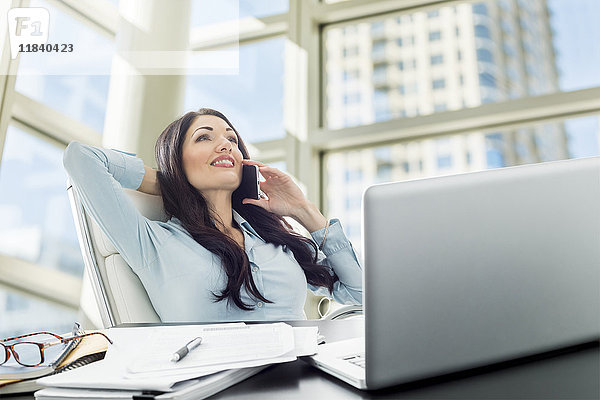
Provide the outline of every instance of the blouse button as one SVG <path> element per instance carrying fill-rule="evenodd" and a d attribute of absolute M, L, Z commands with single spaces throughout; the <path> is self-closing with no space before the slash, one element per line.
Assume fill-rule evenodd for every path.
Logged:
<path fill-rule="evenodd" d="M 252 271 L 256 273 L 256 271 L 257 273 L 259 269 L 258 268 L 258 267 L 254 266 L 252 269 Z"/>
<path fill-rule="evenodd" d="M 257 305 L 260 309 L 263 305 L 263 303 L 259 301 L 257 304 Z"/>

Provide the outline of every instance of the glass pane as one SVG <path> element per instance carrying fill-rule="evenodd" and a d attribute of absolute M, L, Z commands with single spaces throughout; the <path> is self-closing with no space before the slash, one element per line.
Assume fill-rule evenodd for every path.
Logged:
<path fill-rule="evenodd" d="M 62 165 L 62 149 L 47 143 L 12 126 L 9 125 L 0 167 L 0 252 L 51 268 L 57 269 L 82 277 L 83 264 L 66 189 L 67 176 Z"/>
<path fill-rule="evenodd" d="M 103 131 L 107 100 L 114 43 L 99 34 L 92 28 L 69 16 L 45 1 L 32 0 L 29 7 L 42 7 L 48 9 L 50 16 L 50 33 L 48 43 L 73 43 L 74 53 L 47 52 L 33 53 L 20 53 L 19 64 L 15 89 L 21 93 L 95 129 L 99 132 Z"/>
<path fill-rule="evenodd" d="M 283 115 L 283 79 L 284 49 L 285 39 L 281 37 L 239 46 L 239 75 L 200 75 L 188 76 L 186 84 L 185 103 L 185 110 L 193 110 L 203 107 L 214 108 L 225 114 L 246 142 L 262 141 L 280 138 L 284 136 Z"/>
<path fill-rule="evenodd" d="M 327 128 L 334 129 L 457 109 L 513 99 L 592 87 L 600 85 L 600 52 L 596 51 L 600 36 L 600 27 L 596 22 L 600 16 L 600 2 L 593 0 L 570 2 L 559 0 L 512 1 L 506 0 L 489 0 L 477 3 L 465 2 L 409 13 L 392 13 L 378 19 L 330 25 L 324 31 L 326 77 L 325 92 Z"/>
<path fill-rule="evenodd" d="M 11 2 L 5 2 L 0 2 L 0 14 L 3 18 L 0 21 L 0 43 L 4 43 L 7 39 L 8 29 L 8 18 L 3 16 L 7 16 L 8 12 L 11 7 Z M 3 56 L 4 52 L 6 51 L 10 52 L 10 46 L 0 46 L 0 56 Z"/>
<path fill-rule="evenodd" d="M 596 116 L 586 117 L 486 132 L 478 132 L 404 142 L 393 145 L 328 153 L 325 158 L 325 168 L 326 174 L 324 183 L 327 215 L 334 215 L 342 221 L 348 238 L 360 250 L 361 205 L 362 193 L 370 184 L 430 177 L 547 161 L 600 155 L 600 118 Z"/>
<path fill-rule="evenodd" d="M 191 27 L 199 27 L 238 19 L 248 17 L 262 17 L 284 13 L 288 11 L 288 0 L 223 0 L 219 1 L 203 0 L 192 0 L 191 7 Z"/>
<path fill-rule="evenodd" d="M 57 306 L 17 294 L 0 288 L 0 338 L 12 337 L 39 331 L 49 331 L 60 335 L 71 331 L 74 322 L 77 321 L 77 313 L 69 309 Z"/>

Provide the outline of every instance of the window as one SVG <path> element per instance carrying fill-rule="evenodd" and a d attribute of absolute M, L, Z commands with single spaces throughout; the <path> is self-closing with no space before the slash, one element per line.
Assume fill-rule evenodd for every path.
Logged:
<path fill-rule="evenodd" d="M 494 134 L 489 134 L 485 137 L 487 166 L 489 168 L 500 168 L 506 166 L 502 149 L 503 145 L 503 135 L 500 133 L 492 133 Z"/>
<path fill-rule="evenodd" d="M 398 69 L 401 71 L 405 70 L 404 69 L 404 63 L 403 61 L 399 61 L 397 64 Z"/>
<path fill-rule="evenodd" d="M 438 65 L 443 63 L 443 55 L 439 54 L 437 55 L 435 55 L 431 56 L 431 65 Z"/>
<path fill-rule="evenodd" d="M 387 163 L 383 164 L 378 164 L 377 169 L 376 182 L 389 182 L 392 178 L 393 169 L 393 165 L 389 164 L 390 163 Z M 347 207 L 348 210 L 356 209 L 358 207 Z M 360 204 L 357 206 L 360 207 Z"/>
<path fill-rule="evenodd" d="M 385 58 L 385 51 L 386 41 L 384 40 L 379 40 L 381 41 L 376 41 L 373 43 L 372 50 L 372 55 L 373 59 L 379 60 Z"/>
<path fill-rule="evenodd" d="M 487 5 L 484 3 L 477 3 L 472 6 L 473 13 L 481 15 L 488 15 L 487 9 Z"/>
<path fill-rule="evenodd" d="M 491 38 L 491 35 L 488 27 L 483 25 L 475 25 L 474 32 L 475 30 L 475 36 L 481 38 L 487 38 L 487 39 Z"/>
<path fill-rule="evenodd" d="M 63 271 L 81 278 L 83 271 L 83 264 L 66 189 L 67 176 L 62 165 L 63 149 L 50 144 L 11 125 L 8 129 L 0 169 L 0 252 L 46 267 Z"/>
<path fill-rule="evenodd" d="M 289 7 L 288 0 L 222 0 L 217 2 L 209 0 L 191 0 L 191 27 L 201 27 L 224 22 L 251 17 L 260 18 L 287 12 Z"/>
<path fill-rule="evenodd" d="M 2 316 L 2 324 L 0 324 L 0 337 L 4 338 L 23 334 L 25 332 L 45 331 L 56 332 L 70 332 L 73 325 L 73 321 L 77 321 L 78 317 L 75 311 L 60 306 L 56 306 L 0 288 L 0 312 Z"/>
<path fill-rule="evenodd" d="M 462 99 L 468 98 L 467 107 L 477 106 L 487 101 L 495 102 L 526 97 L 600 86 L 600 62 L 593 37 L 600 35 L 600 26 L 596 22 L 598 13 L 589 12 L 598 8 L 596 0 L 580 0 L 576 2 L 564 2 L 560 0 L 546 0 L 547 8 L 529 7 L 522 17 L 531 21 L 538 32 L 552 32 L 552 41 L 539 37 L 519 37 L 517 31 L 496 36 L 492 30 L 491 15 L 493 2 L 457 3 L 457 14 L 445 11 L 450 5 L 442 5 L 412 12 L 399 12 L 377 17 L 383 27 L 389 20 L 396 29 L 385 32 L 379 37 L 370 37 L 372 41 L 381 40 L 396 41 L 401 35 L 403 50 L 396 46 L 391 46 L 383 58 L 377 61 L 375 65 L 391 65 L 403 60 L 405 72 L 417 68 L 415 56 L 410 53 L 412 38 L 418 39 L 423 33 L 418 30 L 427 29 L 424 34 L 431 35 L 432 45 L 441 45 L 454 53 L 445 53 L 441 65 L 445 65 L 452 54 L 459 63 L 459 68 L 448 69 L 446 79 L 450 82 L 459 82 L 461 74 L 463 85 L 456 86 L 459 92 L 452 95 Z M 332 34 L 350 24 L 369 35 L 372 19 L 326 25 L 323 31 L 324 39 L 324 67 L 327 71 L 324 87 L 326 110 L 322 110 L 327 128 L 343 128 L 345 82 L 342 86 L 327 79 L 339 71 L 340 77 L 346 67 L 357 60 L 340 60 L 342 49 L 351 46 L 353 42 L 334 40 Z M 410 82 L 417 79 L 420 92 L 428 91 L 432 84 L 431 77 L 426 74 L 386 74 L 381 71 L 376 71 L 372 80 L 366 72 L 359 82 L 368 92 L 385 86 L 396 89 L 399 83 L 406 85 L 406 94 L 410 93 Z M 453 34 L 457 26 L 457 16 L 474 5 L 476 14 L 473 26 L 459 26 L 461 40 L 457 43 L 446 42 L 447 37 L 442 37 L 442 29 L 419 27 L 409 22 L 409 16 L 424 17 L 426 12 L 439 10 L 439 16 L 431 23 L 451 29 Z M 389 117 L 396 118 L 404 109 L 411 117 L 434 111 L 436 99 L 429 99 L 419 107 L 420 114 L 415 114 L 416 105 L 391 102 Z M 534 82 L 529 79 L 519 79 L 500 84 L 496 82 L 507 69 L 526 70 L 526 58 L 532 58 L 538 68 L 530 70 L 535 76 Z M 494 17 L 499 25 L 502 20 L 513 21 L 521 11 L 512 6 L 508 12 L 500 11 L 500 15 Z M 440 58 L 432 58 L 444 52 L 434 47 L 423 62 L 437 62 Z M 473 42 L 461 39 L 473 28 L 479 38 Z M 494 89 L 493 94 L 486 91 L 473 92 L 471 83 Z M 449 110 L 465 107 L 461 103 L 449 103 Z M 479 61 L 472 68 L 463 62 L 473 58 Z M 372 123 L 373 119 L 363 118 L 363 123 Z M 419 49 L 427 47 L 427 43 L 419 43 Z M 516 49 L 524 49 L 524 58 Z M 426 70 L 429 65 L 418 65 Z M 488 16 L 483 18 L 484 7 Z M 501 55 L 503 50 L 509 59 Z M 400 27 L 396 23 L 398 18 L 401 22 Z M 415 92 L 418 97 L 423 93 Z M 355 46 L 359 43 L 358 35 Z"/>
<path fill-rule="evenodd" d="M 477 60 L 479 61 L 492 63 L 493 61 L 493 57 L 491 52 L 487 49 L 480 48 L 479 50 L 478 48 L 476 52 L 477 56 Z"/>
<path fill-rule="evenodd" d="M 436 31 L 434 32 L 430 32 L 429 35 L 429 40 L 430 42 L 434 41 L 438 41 L 441 40 L 441 33 L 440 31 Z"/>
<path fill-rule="evenodd" d="M 62 113 L 67 116 L 85 124 L 102 134 L 104 126 L 112 58 L 115 50 L 114 44 L 91 28 L 61 11 L 45 1 L 32 0 L 29 7 L 44 7 L 50 12 L 50 30 L 56 36 L 52 39 L 59 43 L 72 43 L 78 52 L 76 58 L 67 57 L 67 53 L 22 53 L 19 57 L 19 64 L 15 86 L 15 90 Z"/>
<path fill-rule="evenodd" d="M 432 87 L 434 90 L 437 89 L 441 89 L 445 88 L 445 79 L 437 79 L 432 81 Z"/>
<path fill-rule="evenodd" d="M 403 43 L 403 42 L 402 38 L 397 38 L 396 40 L 396 44 L 398 47 L 402 47 Z"/>
<path fill-rule="evenodd" d="M 438 169 L 448 169 L 452 167 L 452 155 L 439 155 L 437 158 L 437 165 Z"/>
<path fill-rule="evenodd" d="M 427 17 L 431 19 L 432 18 L 440 17 L 439 16 L 439 10 L 432 10 L 434 11 L 430 11 L 427 13 Z"/>
<path fill-rule="evenodd" d="M 494 88 L 496 87 L 496 79 L 491 74 L 487 73 L 480 73 L 479 76 L 479 80 L 481 85 L 484 86 Z"/>
<path fill-rule="evenodd" d="M 378 65 L 374 67 L 373 72 L 373 82 L 377 84 L 386 82 L 387 72 L 387 65 Z"/>
<path fill-rule="evenodd" d="M 566 154 L 571 158 L 600 155 L 599 139 L 600 115 L 590 116 L 523 126 L 507 129 L 448 136 L 435 139 L 421 139 L 401 142 L 384 146 L 376 146 L 359 149 L 334 151 L 325 154 L 324 161 L 327 185 L 324 194 L 327 201 L 327 213 L 338 216 L 342 220 L 360 220 L 361 210 L 358 206 L 351 210 L 343 209 L 345 205 L 335 202 L 339 195 L 349 189 L 342 177 L 356 174 L 357 163 L 363 172 L 360 179 L 351 180 L 358 186 L 353 185 L 352 189 L 361 192 L 368 186 L 379 181 L 377 172 L 388 167 L 377 168 L 387 159 L 379 155 L 385 153 L 390 155 L 388 159 L 394 160 L 395 165 L 390 174 L 397 179 L 407 179 L 431 177 L 443 174 L 482 170 L 507 166 L 508 154 L 516 152 L 510 146 L 519 146 L 519 143 L 528 143 L 534 154 L 528 153 L 513 161 L 518 164 L 561 159 Z M 460 171 L 457 159 L 467 159 L 466 169 Z M 411 155 L 410 159 L 399 158 L 398 154 L 406 154 L 408 151 Z M 433 147 L 437 149 L 436 154 L 429 151 Z M 401 174 L 394 174 L 397 168 Z M 516 141 L 507 138 L 516 137 Z"/>
<path fill-rule="evenodd" d="M 379 36 L 383 36 L 385 32 L 385 28 L 384 21 L 377 21 L 371 24 L 371 35 L 375 37 Z"/>
<path fill-rule="evenodd" d="M 376 89 L 374 93 L 374 98 L 373 102 L 375 117 L 375 121 L 381 121 L 389 118 L 389 114 L 390 110 L 389 105 L 389 96 L 387 90 Z"/>
<path fill-rule="evenodd" d="M 208 107 L 216 109 L 222 112 L 227 116 L 246 142 L 270 140 L 283 137 L 285 133 L 283 122 L 283 74 L 285 38 L 280 37 L 239 46 L 239 64 L 240 68 L 239 75 L 193 75 L 187 77 L 184 105 L 185 110 L 193 110 L 202 107 Z M 258 93 L 260 100 L 256 101 Z"/>

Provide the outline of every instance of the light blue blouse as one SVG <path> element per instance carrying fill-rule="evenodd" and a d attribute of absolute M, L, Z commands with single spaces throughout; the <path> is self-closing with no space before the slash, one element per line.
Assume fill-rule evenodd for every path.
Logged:
<path fill-rule="evenodd" d="M 242 301 L 255 307 L 253 311 L 243 311 L 227 301 L 214 302 L 213 293 L 220 293 L 225 286 L 227 279 L 219 258 L 194 240 L 175 217 L 166 222 L 152 221 L 141 215 L 121 188 L 138 189 L 145 173 L 143 160 L 124 153 L 71 142 L 64 153 L 63 164 L 86 209 L 95 220 L 142 282 L 156 311 L 163 322 L 216 321 L 287 320 L 305 319 L 303 310 L 308 288 L 316 294 L 329 296 L 329 290 L 308 285 L 304 273 L 291 251 L 264 241 L 246 220 L 233 209 L 233 217 L 243 231 L 246 251 L 257 288 L 264 297 L 274 303 L 264 303 L 250 297 L 242 287 Z M 351 244 L 344 234 L 340 222 L 332 219 L 322 253 L 318 254 L 318 262 L 336 273 L 340 280 L 334 283 L 333 299 L 342 304 L 360 304 L 362 300 L 362 269 Z M 310 233 L 315 243 L 320 244 L 324 234 L 324 229 Z"/>

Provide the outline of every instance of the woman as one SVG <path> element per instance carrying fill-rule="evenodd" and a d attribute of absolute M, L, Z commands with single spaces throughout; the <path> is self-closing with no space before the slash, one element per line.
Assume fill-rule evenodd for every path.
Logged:
<path fill-rule="evenodd" d="M 97 148 L 71 142 L 64 153 L 64 165 L 86 208 L 140 279 L 162 321 L 220 321 L 305 319 L 303 311 L 307 287 L 320 295 L 329 295 L 342 304 L 360 304 L 362 297 L 362 270 L 351 244 L 344 235 L 338 219 L 328 220 L 305 197 L 289 176 L 273 167 L 251 160 L 242 139 L 227 118 L 218 111 L 204 108 L 196 112 L 189 112 L 169 125 L 158 138 L 156 145 L 158 172 L 144 165 L 142 159 L 117 151 Z M 122 187 L 162 196 L 166 214 L 170 218 L 167 222 L 151 221 L 141 215 L 122 191 Z M 237 200 L 231 196 L 241 181 L 243 164 L 257 165 L 264 178 L 260 188 L 268 198 Z M 310 232 L 314 241 L 295 233 L 282 216 L 293 217 Z"/>

